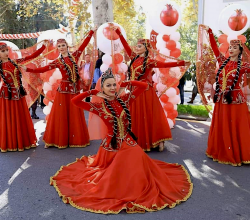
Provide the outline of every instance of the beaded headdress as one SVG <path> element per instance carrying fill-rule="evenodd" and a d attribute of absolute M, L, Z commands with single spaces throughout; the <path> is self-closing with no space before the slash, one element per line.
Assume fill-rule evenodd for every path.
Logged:
<path fill-rule="evenodd" d="M 67 44 L 66 40 L 62 38 L 57 40 L 57 44 L 60 43 L 66 43 Z"/>
<path fill-rule="evenodd" d="M 109 78 L 114 78 L 114 76 L 112 72 L 112 70 L 113 69 L 109 68 L 102 74 L 101 79 L 101 86 L 103 86 L 104 81 Z"/>
<path fill-rule="evenodd" d="M 152 48 L 152 46 L 149 39 L 138 39 L 138 43 L 137 41 L 138 44 L 143 44 L 148 48 Z"/>
<path fill-rule="evenodd" d="M 3 42 L 0 42 L 0 50 L 7 48 L 7 44 Z"/>
<path fill-rule="evenodd" d="M 242 48 L 242 41 L 240 40 L 230 40 L 230 44 L 233 45 L 240 45 Z"/>

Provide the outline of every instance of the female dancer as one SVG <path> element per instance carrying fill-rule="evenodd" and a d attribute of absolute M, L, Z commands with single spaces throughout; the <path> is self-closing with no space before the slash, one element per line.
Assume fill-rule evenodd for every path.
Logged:
<path fill-rule="evenodd" d="M 89 42 L 96 28 L 90 31 L 87 37 L 79 48 L 73 54 L 69 54 L 67 42 L 63 39 L 57 40 L 57 47 L 60 53 L 61 53 L 60 57 L 55 60 L 47 66 L 35 69 L 26 68 L 28 72 L 40 73 L 45 72 L 52 69 L 58 68 L 62 75 L 62 80 L 58 88 L 56 95 L 47 124 L 44 136 L 45 148 L 47 148 L 50 146 L 54 146 L 59 148 L 76 147 L 84 147 L 89 145 L 89 136 L 88 131 L 85 120 L 84 113 L 82 110 L 72 105 L 71 100 L 74 97 L 80 92 L 80 83 L 82 83 L 79 76 L 77 63 L 80 56 L 85 48 Z"/>
<path fill-rule="evenodd" d="M 248 63 L 242 62 L 243 54 L 244 53 L 249 56 L 249 52 L 246 47 L 240 40 L 231 40 L 229 48 L 229 58 L 225 58 L 219 51 L 214 37 L 212 31 L 209 27 L 204 26 L 204 29 L 208 31 L 211 46 L 216 57 L 220 67 L 216 76 L 216 89 L 214 99 L 215 106 L 212 120 L 208 140 L 208 147 L 206 152 L 207 156 L 213 158 L 214 161 L 218 161 L 219 163 L 230 164 L 234 166 L 239 166 L 243 163 L 250 163 L 250 144 L 249 140 L 250 134 L 250 120 L 248 108 L 246 102 L 246 96 L 244 95 L 242 86 L 244 82 L 246 75 L 250 73 L 250 64 Z"/>
<path fill-rule="evenodd" d="M 0 41 L 0 79 L 4 80 L 0 91 L 0 146 L 1 152 L 14 151 L 22 151 L 25 149 L 29 149 L 32 147 L 36 147 L 36 141 L 37 141 L 33 125 L 25 98 L 26 92 L 23 86 L 22 81 L 22 75 L 19 68 L 19 64 L 25 61 L 35 58 L 41 54 L 45 48 L 45 44 L 38 50 L 33 54 L 20 59 L 12 60 L 9 57 L 9 51 L 6 43 Z"/>
<path fill-rule="evenodd" d="M 192 192 L 192 184 L 188 173 L 182 165 L 172 164 L 150 159 L 143 151 L 136 142 L 134 134 L 131 131 L 131 117 L 128 108 L 142 92 L 149 86 L 143 82 L 134 81 L 121 83 L 121 87 L 134 86 L 135 88 L 132 93 L 128 93 L 120 98 L 116 97 L 116 82 L 109 68 L 102 76 L 102 92 L 95 90 L 91 90 L 83 93 L 72 99 L 72 102 L 79 107 L 98 115 L 104 122 L 108 129 L 108 133 L 106 137 L 103 141 L 97 154 L 89 157 L 85 156 L 72 163 L 62 167 L 51 179 L 51 185 L 53 185 L 65 203 L 69 203 L 76 208 L 87 211 L 106 214 L 111 213 L 117 214 L 124 209 L 129 213 L 161 210 L 166 207 L 171 208 L 182 201 L 186 201 L 190 196 Z M 105 99 L 102 103 L 90 103 L 81 101 L 92 94 Z"/>
<path fill-rule="evenodd" d="M 151 148 L 156 148 L 159 144 L 159 151 L 163 151 L 164 145 L 164 141 L 167 140 L 172 139 L 172 137 L 169 125 L 163 109 L 153 87 L 153 83 L 152 78 L 153 73 L 152 68 L 163 68 L 188 65 L 191 63 L 189 62 L 181 61 L 164 63 L 150 58 L 148 57 L 149 53 L 149 49 L 151 46 L 150 41 L 146 39 L 139 39 L 134 54 L 119 29 L 114 28 L 119 36 L 122 43 L 125 49 L 131 60 L 129 69 L 130 73 L 130 79 L 145 82 L 147 82 L 148 86 L 147 90 L 131 105 L 131 118 L 133 122 L 132 130 L 138 138 L 137 143 L 146 151 L 150 151 Z"/>

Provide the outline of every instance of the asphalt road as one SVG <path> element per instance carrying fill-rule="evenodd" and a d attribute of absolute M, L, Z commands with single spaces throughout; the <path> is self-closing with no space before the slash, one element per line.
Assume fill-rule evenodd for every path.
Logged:
<path fill-rule="evenodd" d="M 192 121 L 186 121 L 178 120 L 176 125 L 172 132 L 173 136 L 173 140 L 166 143 L 166 149 L 162 152 L 153 151 L 148 153 L 151 158 L 158 159 L 170 163 L 178 163 L 184 165 L 190 173 L 194 188 L 191 197 L 185 202 L 172 209 L 167 208 L 157 212 L 141 214 L 129 214 L 122 212 L 118 215 L 110 215 L 96 214 L 79 210 L 73 207 L 68 204 L 64 204 L 53 187 L 49 185 L 49 178 L 56 173 L 60 166 L 65 165 L 84 155 L 91 155 L 96 153 L 99 147 L 100 141 L 92 141 L 90 146 L 83 148 L 74 148 L 59 150 L 55 148 L 44 149 L 44 145 L 42 141 L 45 124 L 43 120 L 34 120 L 36 132 L 39 139 L 39 146 L 35 149 L 17 152 L 0 153 L 0 220 L 83 220 L 97 220 L 101 219 L 108 220 L 118 219 L 143 220 L 155 219 L 184 220 L 250 220 L 250 166 L 246 165 L 239 167 L 233 167 L 229 165 L 218 164 L 205 156 L 209 126 L 208 122 L 203 123 Z M 40 110 L 39 115 L 43 117 Z"/>

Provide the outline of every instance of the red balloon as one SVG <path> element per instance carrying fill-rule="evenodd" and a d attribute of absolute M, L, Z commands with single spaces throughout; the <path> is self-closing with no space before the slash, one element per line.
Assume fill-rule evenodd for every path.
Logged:
<path fill-rule="evenodd" d="M 163 103 L 167 103 L 169 98 L 166 94 L 162 94 L 160 98 L 160 99 Z"/>
<path fill-rule="evenodd" d="M 115 54 L 114 55 L 114 62 L 115 64 L 119 64 L 123 61 L 123 57 L 122 54 L 118 53 L 117 53 Z"/>
<path fill-rule="evenodd" d="M 158 33 L 153 30 L 152 30 L 150 34 L 150 42 L 153 48 L 156 49 L 156 45 L 157 41 L 156 38 L 158 34 Z"/>
<path fill-rule="evenodd" d="M 175 110 L 173 109 L 172 111 L 168 112 L 168 113 L 167 117 L 173 120 L 174 119 L 178 116 L 178 114 L 177 110 Z"/>
<path fill-rule="evenodd" d="M 230 28 L 234 31 L 239 31 L 241 30 L 246 26 L 247 22 L 247 17 L 245 13 L 242 12 L 244 11 L 240 9 L 236 9 L 234 14 L 232 14 L 228 20 L 228 24 Z"/>
<path fill-rule="evenodd" d="M 50 100 L 54 99 L 53 98 L 52 95 L 52 91 L 48 91 L 46 94 L 46 97 Z"/>
<path fill-rule="evenodd" d="M 229 37 L 225 34 L 221 34 L 218 38 L 218 42 L 221 44 L 225 42 L 226 44 L 227 40 L 227 37 Z"/>
<path fill-rule="evenodd" d="M 162 39 L 166 42 L 170 40 L 170 36 L 168 35 L 163 35 Z"/>
<path fill-rule="evenodd" d="M 169 69 L 167 68 L 161 68 L 160 71 L 165 77 L 169 75 Z"/>
<path fill-rule="evenodd" d="M 180 93 L 180 90 L 176 87 L 175 86 L 176 94 L 177 95 L 181 94 Z"/>
<path fill-rule="evenodd" d="M 161 56 L 162 55 L 157 55 L 155 59 L 159 61 L 163 62 L 167 59 Z"/>
<path fill-rule="evenodd" d="M 229 55 L 229 51 L 227 51 L 225 55 L 226 59 L 227 58 L 231 55 Z M 217 71 L 216 70 L 216 72 L 217 72 Z"/>
<path fill-rule="evenodd" d="M 238 35 L 237 38 L 243 42 L 241 43 L 246 43 L 246 39 L 247 40 L 245 36 L 243 35 Z"/>
<path fill-rule="evenodd" d="M 219 51 L 223 53 L 226 53 L 227 49 L 228 51 L 229 45 L 228 43 L 222 43 L 219 47 Z"/>
<path fill-rule="evenodd" d="M 174 50 L 176 47 L 176 42 L 174 40 L 170 40 L 166 42 L 166 48 L 170 50 Z"/>
<path fill-rule="evenodd" d="M 170 51 L 170 56 L 172 56 L 176 58 L 178 58 L 181 54 L 181 50 L 177 48 L 175 48 L 175 49 Z"/>
<path fill-rule="evenodd" d="M 178 11 L 174 8 L 173 7 L 171 4 L 167 4 L 165 8 L 162 11 L 160 15 L 160 18 L 162 22 L 165 26 L 173 26 L 177 23 L 179 16 L 179 15 Z"/>
<path fill-rule="evenodd" d="M 46 106 L 47 105 L 49 104 L 49 100 L 45 98 L 44 97 L 43 102 Z"/>
<path fill-rule="evenodd" d="M 165 102 L 163 107 L 165 111 L 169 112 L 170 110 L 170 112 L 174 110 L 174 106 L 171 102 L 167 102 L 166 104 Z"/>
<path fill-rule="evenodd" d="M 118 65 L 114 64 L 116 65 L 110 64 L 109 67 L 113 70 L 111 71 L 115 74 L 118 73 L 119 68 Z"/>
<path fill-rule="evenodd" d="M 113 39 L 111 40 L 115 40 L 119 39 L 119 35 L 113 30 L 110 30 L 112 29 L 108 26 L 109 27 L 106 27 L 103 29 L 103 33 L 106 38 L 110 40 Z M 113 26 L 116 27 L 120 30 L 121 29 L 117 26 Z"/>

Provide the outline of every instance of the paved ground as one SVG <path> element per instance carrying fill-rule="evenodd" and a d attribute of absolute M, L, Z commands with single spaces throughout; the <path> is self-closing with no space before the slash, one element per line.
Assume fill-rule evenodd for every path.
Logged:
<path fill-rule="evenodd" d="M 133 220 L 165 219 L 174 220 L 250 220 L 250 166 L 235 167 L 219 164 L 209 159 L 205 156 L 206 145 L 209 128 L 209 122 L 200 123 L 192 121 L 186 121 L 178 120 L 176 125 L 172 132 L 174 139 L 166 144 L 166 148 L 164 152 L 151 152 L 147 154 L 152 158 L 171 163 L 178 163 L 184 165 L 190 173 L 194 187 L 193 193 L 190 199 L 172 209 L 165 209 L 154 213 L 136 214 L 127 214 L 123 212 L 118 215 L 108 215 L 96 214 L 82 211 L 63 203 L 52 186 L 48 185 L 50 176 L 54 175 L 61 165 L 67 164 L 84 155 L 96 154 L 101 141 L 93 141 L 90 146 L 80 149 L 75 148 L 60 150 L 54 148 L 44 149 L 44 145 L 41 141 L 45 126 L 44 120 L 34 120 L 36 132 L 39 139 L 39 146 L 35 149 L 17 152 L 0 153 L 0 220 L 83 220 L 115 220 L 117 219 L 122 220 L 126 219 Z M 39 108 L 39 116 L 44 117 L 44 116 Z"/>

